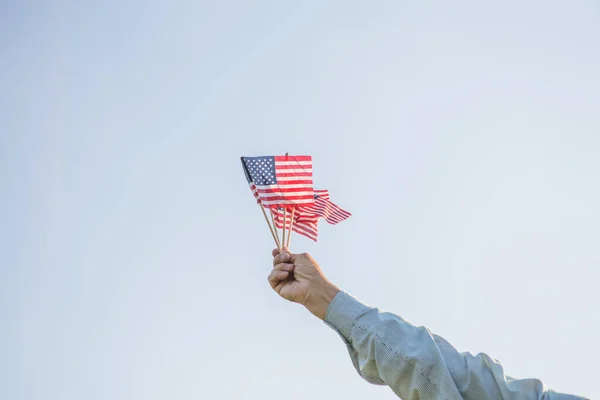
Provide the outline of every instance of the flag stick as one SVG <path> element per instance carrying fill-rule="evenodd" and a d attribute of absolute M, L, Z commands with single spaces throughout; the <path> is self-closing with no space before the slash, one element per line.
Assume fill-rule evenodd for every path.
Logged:
<path fill-rule="evenodd" d="M 270 209 L 270 213 L 272 225 L 275 233 L 275 237 L 277 242 L 278 248 L 281 248 L 281 244 L 279 240 L 279 235 L 277 227 L 275 222 L 274 215 L 272 209 Z"/>
<path fill-rule="evenodd" d="M 294 222 L 294 216 L 295 208 L 292 208 L 291 218 L 290 225 L 288 233 L 287 243 L 285 247 L 289 250 L 291 238 L 291 235 Z"/>
<path fill-rule="evenodd" d="M 288 208 L 284 207 L 283 230 L 282 228 L 282 240 L 281 242 L 284 247 L 285 247 L 286 239 L 286 234 L 287 216 L 287 209 Z"/>
<path fill-rule="evenodd" d="M 260 203 L 259 205 L 262 211 L 266 222 L 269 227 L 270 231 L 272 235 L 276 245 L 281 252 L 281 245 L 278 240 L 277 236 L 276 236 L 274 231 L 273 228 L 272 228 L 263 205 Z"/>

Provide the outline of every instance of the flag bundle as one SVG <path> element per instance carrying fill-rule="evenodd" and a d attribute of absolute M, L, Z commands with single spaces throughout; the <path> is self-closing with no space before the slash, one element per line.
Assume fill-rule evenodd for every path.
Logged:
<path fill-rule="evenodd" d="M 242 157 L 242 165 L 250 188 L 257 202 L 261 208 L 272 235 L 279 249 L 289 246 L 292 231 L 316 241 L 318 234 L 318 221 L 322 218 L 334 225 L 350 217 L 350 213 L 342 209 L 331 201 L 328 190 L 313 190 L 312 156 L 292 156 L 287 154 L 282 156 Z M 282 229 L 281 242 L 277 229 Z M 270 214 L 270 219 L 267 215 L 267 209 Z"/>

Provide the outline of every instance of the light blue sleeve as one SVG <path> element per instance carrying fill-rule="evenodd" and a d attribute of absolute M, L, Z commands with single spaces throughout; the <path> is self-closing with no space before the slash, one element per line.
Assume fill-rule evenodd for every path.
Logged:
<path fill-rule="evenodd" d="M 485 354 L 472 355 L 468 353 L 460 353 L 441 337 L 434 335 L 423 327 L 417 327 L 393 314 L 381 312 L 377 309 L 366 306 L 345 292 L 340 292 L 331 303 L 327 312 L 325 322 L 340 334 L 347 346 L 353 363 L 359 374 L 370 383 L 389 386 L 403 400 L 449 400 L 470 399 L 485 400 L 489 399 L 520 400 L 580 400 L 585 398 L 556 393 L 546 388 L 539 380 L 533 379 L 516 380 L 504 375 L 502 365 Z"/>

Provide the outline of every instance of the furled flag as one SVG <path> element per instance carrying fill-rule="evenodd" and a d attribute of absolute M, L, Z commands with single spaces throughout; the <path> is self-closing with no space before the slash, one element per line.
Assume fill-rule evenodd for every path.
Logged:
<path fill-rule="evenodd" d="M 266 207 L 309 205 L 315 204 L 312 174 L 312 156 L 298 156 L 286 155 L 280 156 L 242 157 L 241 160 L 248 183 L 258 203 L 262 203 Z"/>
<path fill-rule="evenodd" d="M 312 221 L 312 215 L 310 220 L 302 219 L 298 208 L 295 209 L 293 217 L 294 223 L 291 223 L 292 217 L 292 213 L 290 212 L 284 213 L 283 208 L 280 207 L 271 209 L 274 216 L 274 222 L 276 227 L 283 230 L 284 218 L 284 214 L 287 229 L 291 226 L 293 231 L 299 234 L 307 237 L 316 242 L 318 235 L 318 218 L 316 221 Z"/>
<path fill-rule="evenodd" d="M 329 191 L 325 190 L 315 190 L 315 203 L 312 205 L 302 207 L 300 211 L 302 215 L 307 215 L 306 219 L 308 220 L 308 215 L 311 215 L 315 221 L 319 218 L 323 218 L 330 224 L 334 225 L 349 218 L 352 214 L 344 210 L 330 201 Z"/>
<path fill-rule="evenodd" d="M 274 215 L 275 225 L 279 228 L 283 228 L 284 218 L 285 213 L 286 219 L 286 227 L 292 226 L 292 230 L 317 242 L 318 232 L 318 220 L 323 217 L 329 224 L 336 224 L 350 217 L 351 214 L 330 201 L 330 197 L 327 190 L 315 190 L 315 203 L 312 205 L 295 207 L 293 215 L 295 223 L 291 224 L 292 212 L 283 213 L 283 208 L 273 208 L 272 211 Z"/>

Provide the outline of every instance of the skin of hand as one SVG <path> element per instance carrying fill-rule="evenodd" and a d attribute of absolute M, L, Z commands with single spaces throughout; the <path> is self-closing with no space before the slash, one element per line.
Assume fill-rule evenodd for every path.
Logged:
<path fill-rule="evenodd" d="M 299 254 L 293 254 L 284 248 L 281 252 L 277 249 L 273 250 L 273 269 L 269 275 L 268 280 L 274 291 L 287 300 L 301 304 L 306 307 L 309 311 L 320 319 L 324 320 L 329 306 L 334 297 L 341 291 L 326 278 L 318 264 L 311 256 L 305 253 Z"/>

